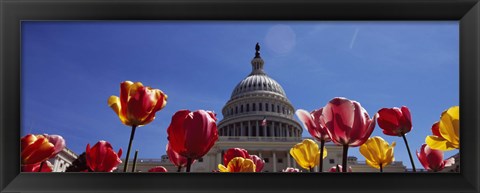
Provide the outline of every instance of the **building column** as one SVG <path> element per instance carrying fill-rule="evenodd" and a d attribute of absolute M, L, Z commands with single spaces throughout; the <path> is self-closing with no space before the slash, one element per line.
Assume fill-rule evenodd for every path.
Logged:
<path fill-rule="evenodd" d="M 256 129 L 255 127 L 256 132 L 256 136 L 259 137 L 259 131 L 260 131 L 258 122 L 260 121 L 256 121 Z"/>
<path fill-rule="evenodd" d="M 213 166 L 217 166 L 219 164 L 223 164 L 222 161 L 221 156 L 221 152 L 220 152 L 216 154 L 216 161 L 217 163 Z"/>
<path fill-rule="evenodd" d="M 288 155 L 286 155 L 287 159 L 287 167 L 291 167 L 291 158 L 289 152 L 285 153 Z"/>
<path fill-rule="evenodd" d="M 247 136 L 250 137 L 251 135 L 251 129 L 252 131 L 251 126 L 251 121 L 248 121 L 248 131 Z"/>
<path fill-rule="evenodd" d="M 244 132 L 243 121 L 239 124 L 241 124 L 240 127 L 240 131 L 239 136 L 242 136 Z"/>
<path fill-rule="evenodd" d="M 286 130 L 286 137 L 289 138 L 290 136 L 290 132 L 287 124 L 285 128 Z"/>
<path fill-rule="evenodd" d="M 268 137 L 267 134 L 267 123 L 264 127 L 263 125 L 264 135 L 265 138 Z"/>
<path fill-rule="evenodd" d="M 296 168 L 297 168 L 296 160 L 294 158 L 293 160 L 293 167 Z"/>
<path fill-rule="evenodd" d="M 274 122 L 272 121 L 271 127 L 270 131 L 271 129 L 272 138 L 275 139 L 275 131 Z"/>
<path fill-rule="evenodd" d="M 271 152 L 273 153 L 273 161 L 272 159 L 273 163 L 273 172 L 276 172 L 277 170 L 276 166 L 277 166 L 276 162 L 277 164 L 276 153 L 275 152 Z"/>
<path fill-rule="evenodd" d="M 241 130 L 240 128 L 240 136 L 243 136 L 244 131 L 245 133 L 245 128 L 243 126 Z M 247 129 L 248 129 L 248 128 L 247 127 Z"/>
<path fill-rule="evenodd" d="M 248 136 L 251 137 L 252 135 L 252 128 L 249 128 L 248 131 Z M 257 122 L 257 126 L 258 128 L 258 124 Z"/>

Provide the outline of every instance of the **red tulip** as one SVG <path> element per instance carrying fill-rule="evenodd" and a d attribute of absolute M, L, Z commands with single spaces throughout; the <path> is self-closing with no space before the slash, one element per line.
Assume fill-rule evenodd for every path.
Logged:
<path fill-rule="evenodd" d="M 329 169 L 329 172 L 341 172 L 343 169 L 344 168 L 340 165 L 336 165 L 338 166 L 334 166 Z M 348 172 L 352 172 L 352 168 L 350 166 L 348 169 Z M 337 167 L 338 169 L 340 171 L 337 171 Z"/>
<path fill-rule="evenodd" d="M 288 167 L 285 169 L 281 171 L 284 172 L 300 172 L 302 171 L 297 168 Z"/>
<path fill-rule="evenodd" d="M 173 115 L 171 123 L 167 130 L 169 143 L 171 146 L 172 150 L 185 157 L 192 159 L 197 159 L 203 157 L 208 152 L 218 139 L 218 133 L 215 121 L 216 119 L 215 115 L 211 112 L 200 110 L 193 112 L 186 110 L 180 110 Z"/>
<path fill-rule="evenodd" d="M 302 109 L 296 110 L 296 114 L 298 117 L 302 122 L 312 137 L 319 141 L 323 141 L 322 140 L 326 142 L 330 141 L 330 137 L 329 136 L 326 128 L 320 124 L 320 117 L 322 114 L 323 108 L 320 108 L 309 113 L 306 111 Z"/>
<path fill-rule="evenodd" d="M 254 172 L 261 172 L 265 164 L 264 160 L 259 157 L 256 155 L 250 155 L 250 159 L 253 161 L 256 166 L 256 171 Z"/>
<path fill-rule="evenodd" d="M 320 119 L 323 126 L 327 128 L 328 135 L 335 144 L 344 145 L 355 147 L 362 145 L 369 138 L 375 127 L 375 119 L 377 115 L 371 120 L 366 110 L 358 103 L 359 102 L 340 97 L 338 97 L 331 100 L 323 109 L 322 115 Z"/>
<path fill-rule="evenodd" d="M 383 108 L 378 111 L 378 115 L 379 115 L 377 119 L 379 127 L 382 128 L 384 134 L 391 136 L 401 136 L 411 131 L 412 127 L 411 115 L 409 109 L 403 105 L 401 108 L 393 107 L 395 108 Z"/>
<path fill-rule="evenodd" d="M 154 167 L 148 170 L 148 172 L 168 172 L 166 168 L 162 166 L 157 166 L 155 167 Z"/>
<path fill-rule="evenodd" d="M 49 161 L 45 161 L 41 163 L 32 164 L 28 165 L 22 165 L 21 169 L 23 173 L 24 172 L 52 172 L 53 170 L 53 166 Z M 42 165 L 41 169 L 40 171 L 40 167 Z"/>
<path fill-rule="evenodd" d="M 166 152 L 169 159 L 175 166 L 180 167 L 185 167 L 187 164 L 187 158 L 183 156 L 172 150 L 172 149 L 168 143 L 166 146 Z M 196 161 L 194 159 L 192 163 Z"/>
<path fill-rule="evenodd" d="M 151 122 L 155 119 L 155 113 L 165 107 L 167 100 L 167 95 L 158 89 L 152 89 L 151 87 L 145 86 L 140 82 L 123 81 L 120 85 L 120 97 L 115 96 L 111 96 L 108 100 L 108 104 L 114 111 L 118 116 L 121 122 L 126 125 L 131 126 L 140 126 L 145 125 Z"/>
<path fill-rule="evenodd" d="M 45 134 L 42 136 L 45 136 L 48 140 L 48 141 L 54 145 L 54 150 L 55 148 L 54 155 L 50 157 L 53 157 L 63 150 L 64 149 L 66 145 L 65 146 L 65 141 L 62 136 L 58 135 L 51 135 Z"/>
<path fill-rule="evenodd" d="M 30 165 L 40 163 L 50 158 L 50 157 L 55 155 L 55 148 L 54 144 L 50 143 L 48 139 L 45 136 L 41 135 L 34 135 L 30 134 L 21 138 L 21 157 L 22 165 Z"/>
<path fill-rule="evenodd" d="M 446 167 L 448 167 L 455 163 L 455 159 L 453 157 L 449 159 L 445 160 L 443 160 L 444 155 L 443 152 L 444 151 L 432 149 L 428 146 L 429 145 L 423 144 L 420 149 L 420 152 L 417 151 L 417 156 L 420 162 L 426 170 L 433 171 L 435 172 L 443 170 Z"/>
<path fill-rule="evenodd" d="M 116 169 L 118 165 L 122 162 L 120 158 L 122 154 L 122 148 L 119 149 L 118 153 L 115 153 L 110 143 L 102 140 L 95 144 L 91 149 L 89 144 L 87 145 L 86 150 L 86 161 L 88 168 L 94 172 L 111 172 Z"/>
<path fill-rule="evenodd" d="M 232 159 L 236 157 L 240 157 L 250 159 L 250 156 L 247 150 L 239 148 L 230 148 L 232 149 L 228 149 L 224 155 L 223 161 L 224 159 L 224 165 L 227 166 L 231 159 Z"/>
<path fill-rule="evenodd" d="M 412 156 L 411 154 L 405 134 L 411 131 L 412 127 L 411 115 L 409 110 L 405 105 L 400 108 L 395 107 L 393 108 L 383 108 L 378 111 L 378 117 L 377 119 L 379 127 L 382 128 L 384 134 L 391 136 L 398 136 L 402 137 L 405 143 L 409 156 L 412 166 L 414 173 L 416 170 Z"/>

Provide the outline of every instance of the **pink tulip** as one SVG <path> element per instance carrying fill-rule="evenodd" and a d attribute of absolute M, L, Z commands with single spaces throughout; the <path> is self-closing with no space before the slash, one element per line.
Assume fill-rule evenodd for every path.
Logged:
<path fill-rule="evenodd" d="M 96 172 L 111 172 L 116 169 L 118 165 L 123 162 L 120 159 L 122 153 L 122 149 L 119 149 L 118 153 L 115 153 L 110 143 L 102 140 L 98 142 L 90 149 L 90 144 L 87 145 L 86 150 L 86 161 L 87 165 L 91 171 Z"/>
<path fill-rule="evenodd" d="M 289 167 L 285 168 L 287 169 L 282 170 L 282 172 L 300 172 L 302 171 L 297 168 Z"/>
<path fill-rule="evenodd" d="M 157 166 L 155 167 L 154 167 L 148 170 L 148 172 L 168 172 L 166 168 L 162 166 Z"/>
<path fill-rule="evenodd" d="M 343 171 L 343 167 L 340 165 L 336 165 L 338 166 L 334 166 L 329 169 L 329 172 L 339 172 Z M 350 166 L 348 169 L 348 172 L 352 172 L 352 168 Z M 337 167 L 338 169 L 340 171 L 337 171 Z"/>
<path fill-rule="evenodd" d="M 323 109 L 320 121 L 321 125 L 327 128 L 328 135 L 335 144 L 343 146 L 343 161 L 342 159 L 343 172 L 347 172 L 345 168 L 347 168 L 347 163 L 348 147 L 356 147 L 361 145 L 366 142 L 372 133 L 375 126 L 375 122 L 377 115 L 377 113 L 372 120 L 366 110 L 356 101 L 341 97 L 338 97 L 331 100 Z"/>
<path fill-rule="evenodd" d="M 250 159 L 253 161 L 256 166 L 256 172 L 261 172 L 265 164 L 264 160 L 259 157 L 256 155 L 250 155 Z"/>
<path fill-rule="evenodd" d="M 453 157 L 449 159 L 445 160 L 443 160 L 444 156 L 443 151 L 439 150 L 431 149 L 428 145 L 424 144 L 420 147 L 420 152 L 417 151 L 417 156 L 420 162 L 423 166 L 426 169 L 430 171 L 437 172 L 442 170 L 446 167 L 448 167 L 454 164 L 455 163 L 455 159 Z"/>
<path fill-rule="evenodd" d="M 59 135 L 52 135 L 44 134 L 44 135 L 48 140 L 48 141 L 54 145 L 54 150 L 55 148 L 54 154 L 50 158 L 54 157 L 65 148 L 65 141 L 63 137 Z"/>
<path fill-rule="evenodd" d="M 377 115 L 371 120 L 366 110 L 358 103 L 359 102 L 340 97 L 338 97 L 331 100 L 323 109 L 322 115 L 320 119 L 323 126 L 327 128 L 327 132 L 334 143 L 340 145 L 347 145 L 351 147 L 356 147 L 362 145 L 369 138 L 375 127 L 375 120 Z"/>
<path fill-rule="evenodd" d="M 320 124 L 320 118 L 322 114 L 323 108 L 320 108 L 309 113 L 306 111 L 302 109 L 297 110 L 296 113 L 297 116 L 302 122 L 307 129 L 311 136 L 317 140 L 318 141 L 324 141 L 326 142 L 331 141 L 326 128 Z"/>

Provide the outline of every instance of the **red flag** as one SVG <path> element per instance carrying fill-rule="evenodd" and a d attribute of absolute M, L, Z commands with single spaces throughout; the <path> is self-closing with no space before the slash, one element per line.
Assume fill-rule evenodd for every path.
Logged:
<path fill-rule="evenodd" d="M 261 126 L 266 126 L 267 125 L 267 121 L 265 116 L 264 119 L 262 121 Z"/>

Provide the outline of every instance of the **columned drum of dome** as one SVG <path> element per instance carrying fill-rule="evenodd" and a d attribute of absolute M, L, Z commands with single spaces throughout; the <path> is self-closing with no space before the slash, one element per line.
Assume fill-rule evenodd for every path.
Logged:
<path fill-rule="evenodd" d="M 260 55 L 260 47 L 257 42 L 255 57 L 251 60 L 252 71 L 246 78 L 239 82 L 232 92 L 231 97 L 222 109 L 222 113 L 224 118 L 218 125 L 220 140 L 236 140 L 259 141 L 298 141 L 302 135 L 302 127 L 294 118 L 294 108 L 288 99 L 284 90 L 280 84 L 266 74 L 263 68 L 264 62 Z"/>

